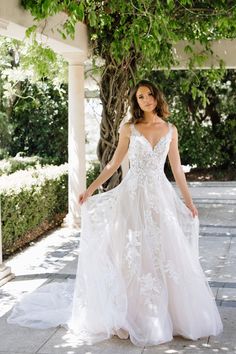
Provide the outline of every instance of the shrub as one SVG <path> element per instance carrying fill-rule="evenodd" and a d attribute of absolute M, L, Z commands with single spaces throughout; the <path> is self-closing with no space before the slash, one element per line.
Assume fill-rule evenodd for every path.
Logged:
<path fill-rule="evenodd" d="M 11 143 L 11 125 L 5 112 L 0 111 L 0 159 L 7 157 L 9 155 L 8 153 L 9 147 Z"/>
<path fill-rule="evenodd" d="M 215 136 L 211 125 L 206 125 L 206 122 L 201 122 L 190 120 L 188 114 L 183 112 L 180 114 L 174 112 L 171 117 L 171 121 L 176 125 L 178 129 L 179 139 L 179 147 L 181 156 L 181 160 L 183 165 L 189 165 L 203 168 L 207 168 L 215 166 L 221 166 L 224 162 L 225 155 L 222 154 L 222 144 L 224 144 L 224 141 Z"/>
<path fill-rule="evenodd" d="M 5 175 L 9 175 L 19 170 L 25 170 L 29 169 L 33 167 L 38 168 L 43 165 L 47 163 L 45 162 L 44 164 L 44 159 L 37 156 L 27 157 L 22 157 L 20 153 L 19 153 L 14 157 L 9 157 L 2 160 L 0 160 L 0 176 Z"/>
<path fill-rule="evenodd" d="M 159 70 L 152 72 L 150 77 L 164 92 L 171 111 L 170 121 L 176 124 L 179 133 L 180 151 L 183 164 L 193 166 L 202 172 L 208 170 L 235 170 L 236 136 L 236 115 L 235 111 L 236 97 L 235 93 L 236 87 L 236 70 L 229 70 L 210 69 L 208 70 L 173 70 L 168 72 Z"/>
<path fill-rule="evenodd" d="M 47 166 L 40 169 L 33 169 L 26 171 L 18 171 L 8 176 L 4 176 L 0 177 L 1 214 L 2 216 L 2 233 L 3 255 L 7 256 L 23 245 L 29 242 L 33 239 L 41 235 L 47 230 L 53 227 L 57 224 L 61 222 L 67 211 L 68 207 L 68 179 L 67 164 L 59 166 Z"/>
<path fill-rule="evenodd" d="M 61 164 L 68 160 L 67 144 L 68 146 L 68 124 L 67 85 L 62 85 L 60 91 L 56 90 L 53 85 L 46 81 L 36 84 L 24 83 L 24 95 L 28 98 L 20 98 L 14 106 L 10 119 L 12 126 L 12 140 L 8 150 L 10 155 L 14 156 L 20 151 L 24 152 L 27 156 L 32 156 L 37 155 L 44 158 L 50 158 L 53 164 Z"/>
<path fill-rule="evenodd" d="M 95 162 L 91 162 L 89 167 L 86 173 L 86 185 L 87 187 L 97 178 L 100 173 L 100 163 L 97 161 L 93 161 Z M 99 193 L 98 192 L 98 190 L 96 190 L 95 194 Z"/>

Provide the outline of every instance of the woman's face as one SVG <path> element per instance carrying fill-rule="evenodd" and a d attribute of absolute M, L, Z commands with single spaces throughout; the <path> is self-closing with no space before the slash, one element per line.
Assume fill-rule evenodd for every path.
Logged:
<path fill-rule="evenodd" d="M 136 93 L 136 98 L 140 108 L 145 112 L 153 112 L 156 107 L 157 103 L 157 102 L 153 96 L 152 93 L 149 88 L 145 86 L 140 86 L 142 87 L 139 87 Z"/>

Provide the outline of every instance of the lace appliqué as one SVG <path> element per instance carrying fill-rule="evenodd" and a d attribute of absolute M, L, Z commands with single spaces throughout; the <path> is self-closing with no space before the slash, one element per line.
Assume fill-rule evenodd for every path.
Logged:
<path fill-rule="evenodd" d="M 148 273 L 143 275 L 139 278 L 140 280 L 140 291 L 142 295 L 144 298 L 144 304 L 148 306 L 154 302 L 154 301 L 159 294 L 160 294 L 161 288 L 160 284 L 158 284 L 157 279 L 153 277 L 154 276 L 150 273 Z"/>
<path fill-rule="evenodd" d="M 132 133 L 130 138 L 129 155 L 130 167 L 130 171 L 132 175 L 138 177 L 140 184 L 147 183 L 150 178 L 150 183 L 153 179 L 159 180 L 164 177 L 164 166 L 166 158 L 168 152 L 171 139 L 172 126 L 169 124 L 169 130 L 167 134 L 161 138 L 153 149 L 150 144 L 144 136 L 136 130 L 136 128 L 131 124 L 131 129 Z"/>
<path fill-rule="evenodd" d="M 161 233 L 160 226 L 158 222 L 158 220 L 154 220 L 154 216 L 152 211 L 153 210 L 149 209 L 145 211 L 145 233 L 150 242 L 151 248 L 152 259 L 156 273 L 160 272 L 161 266 L 162 257 L 161 238 Z M 159 214 L 156 214 L 156 218 L 157 216 Z"/>
<path fill-rule="evenodd" d="M 126 236 L 128 240 L 125 249 L 126 249 L 126 253 L 125 258 L 127 262 L 130 274 L 133 275 L 138 271 L 139 263 L 140 265 L 141 251 L 140 252 L 141 241 L 140 243 L 141 232 L 137 231 L 130 231 Z"/>
<path fill-rule="evenodd" d="M 176 271 L 173 263 L 171 260 L 165 261 L 162 256 L 161 237 L 161 230 L 160 226 L 158 201 L 153 200 L 153 198 L 149 198 L 149 209 L 145 211 L 145 218 L 147 234 L 149 239 L 152 246 L 152 249 L 151 249 L 154 267 L 157 275 L 164 271 L 165 274 L 172 279 L 177 283 L 179 282 L 179 277 Z M 165 214 L 166 216 L 166 220 L 173 222 L 174 216 L 173 214 L 167 211 Z"/>
<path fill-rule="evenodd" d="M 164 271 L 169 277 L 170 278 L 176 283 L 178 284 L 179 282 L 179 277 L 176 271 L 175 272 L 175 268 L 173 262 L 170 260 L 168 260 L 168 261 L 164 263 L 163 271 L 164 269 Z"/>

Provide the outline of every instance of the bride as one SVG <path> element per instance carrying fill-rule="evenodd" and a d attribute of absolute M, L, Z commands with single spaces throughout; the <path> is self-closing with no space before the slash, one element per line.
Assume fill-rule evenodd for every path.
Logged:
<path fill-rule="evenodd" d="M 37 328 L 45 328 L 60 325 L 65 326 L 81 340 L 92 343 L 110 338 L 113 334 L 122 338 L 129 338 L 135 345 L 142 346 L 154 345 L 171 341 L 176 334 L 192 340 L 211 335 L 218 335 L 223 328 L 219 313 L 212 293 L 198 259 L 198 238 L 199 228 L 198 211 L 192 200 L 181 164 L 178 148 L 178 135 L 177 128 L 167 120 L 169 115 L 168 106 L 161 91 L 147 80 L 142 80 L 133 89 L 130 96 L 131 120 L 121 127 L 118 145 L 112 159 L 97 178 L 78 198 L 81 206 L 82 224 L 78 266 L 75 283 L 71 285 L 54 283 L 46 285 L 26 297 L 14 308 L 7 322 Z M 92 196 L 93 192 L 110 178 L 120 165 L 127 151 L 130 165 L 128 173 L 119 185 L 110 191 Z M 183 202 L 178 196 L 163 172 L 167 154 L 174 177 L 182 195 Z"/>

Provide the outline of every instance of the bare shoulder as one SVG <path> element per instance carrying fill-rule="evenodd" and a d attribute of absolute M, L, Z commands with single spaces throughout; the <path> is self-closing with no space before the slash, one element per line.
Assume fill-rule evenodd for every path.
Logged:
<path fill-rule="evenodd" d="M 120 135 L 124 136 L 125 137 L 129 138 L 131 133 L 131 123 L 127 122 L 123 124 L 122 125 L 120 128 Z"/>
<path fill-rule="evenodd" d="M 178 130 L 176 126 L 172 123 L 170 123 L 172 128 L 173 134 L 172 132 L 173 136 L 178 136 Z"/>
<path fill-rule="evenodd" d="M 171 122 L 167 122 L 172 126 L 173 130 L 177 130 L 177 128 L 175 124 Z"/>

